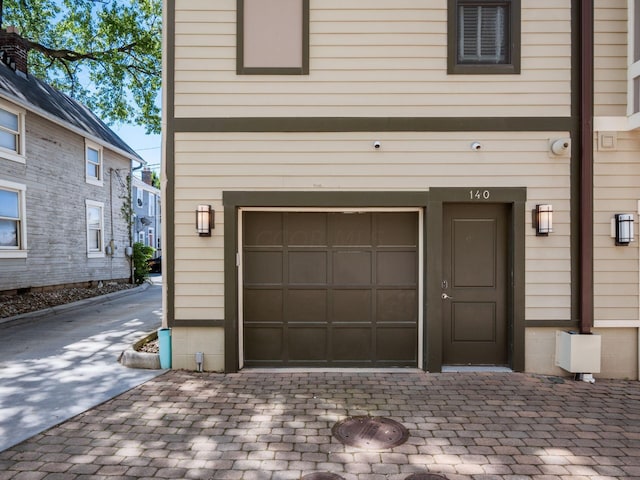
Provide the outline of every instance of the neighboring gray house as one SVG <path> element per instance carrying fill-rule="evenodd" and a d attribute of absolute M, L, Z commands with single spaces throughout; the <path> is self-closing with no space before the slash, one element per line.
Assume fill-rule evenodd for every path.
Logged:
<path fill-rule="evenodd" d="M 68 285 L 87 285 L 101 281 L 130 279 L 130 263 L 125 253 L 130 240 L 127 224 L 121 208 L 129 195 L 126 178 L 131 174 L 132 162 L 145 163 L 135 152 L 87 108 L 43 82 L 29 75 L 27 69 L 27 50 L 21 38 L 14 30 L 0 30 L 0 182 L 0 293 L 17 292 Z"/>
<path fill-rule="evenodd" d="M 151 175 L 151 170 L 145 168 L 142 172 L 142 181 L 134 176 L 132 182 L 132 194 L 134 218 L 133 227 L 133 240 L 142 244 L 153 247 L 155 250 L 153 258 L 161 256 L 161 193 L 159 189 L 152 186 Z"/>

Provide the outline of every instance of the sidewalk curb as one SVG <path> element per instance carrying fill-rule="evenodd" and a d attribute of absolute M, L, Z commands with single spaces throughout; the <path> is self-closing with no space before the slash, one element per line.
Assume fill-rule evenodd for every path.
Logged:
<path fill-rule="evenodd" d="M 157 339 L 157 331 L 153 331 L 130 346 L 120 354 L 118 361 L 123 365 L 129 368 L 144 369 L 151 369 L 156 370 L 161 369 L 160 362 L 160 357 L 159 353 L 155 353 L 141 352 L 137 350 L 138 347 L 152 340 Z"/>
<path fill-rule="evenodd" d="M 99 303 L 145 291 L 150 285 L 149 281 L 137 287 L 88 298 L 74 302 L 60 305 L 32 312 L 17 315 L 0 319 L 0 325 L 11 322 L 34 320 L 44 316 L 57 315 L 77 308 Z"/>

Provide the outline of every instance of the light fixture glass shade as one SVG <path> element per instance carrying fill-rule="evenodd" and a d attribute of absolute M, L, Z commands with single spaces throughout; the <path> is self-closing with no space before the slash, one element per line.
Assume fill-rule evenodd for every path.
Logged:
<path fill-rule="evenodd" d="M 634 240 L 634 223 L 633 214 L 615 214 L 615 237 L 616 245 L 627 245 Z"/>
<path fill-rule="evenodd" d="M 196 229 L 200 237 L 201 236 L 211 236 L 211 232 L 213 221 L 213 213 L 210 205 L 198 205 L 196 212 Z"/>
<path fill-rule="evenodd" d="M 548 204 L 538 204 L 535 209 L 536 233 L 537 236 L 546 236 L 553 231 L 553 210 L 552 205 Z"/>

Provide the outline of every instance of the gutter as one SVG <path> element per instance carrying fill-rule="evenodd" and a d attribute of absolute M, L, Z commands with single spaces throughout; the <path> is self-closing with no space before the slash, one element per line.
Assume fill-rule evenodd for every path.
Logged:
<path fill-rule="evenodd" d="M 580 274 L 579 299 L 580 333 L 585 334 L 590 334 L 594 324 L 594 314 L 593 299 L 594 295 L 593 276 L 594 263 L 593 258 L 593 216 L 594 212 L 593 201 L 593 156 L 594 76 L 594 9 L 593 0 L 580 0 L 579 4 L 580 28 L 580 88 L 579 95 L 580 99 L 579 112 L 580 124 L 579 128 L 580 140 L 579 165 L 580 174 L 579 185 L 579 254 Z"/>

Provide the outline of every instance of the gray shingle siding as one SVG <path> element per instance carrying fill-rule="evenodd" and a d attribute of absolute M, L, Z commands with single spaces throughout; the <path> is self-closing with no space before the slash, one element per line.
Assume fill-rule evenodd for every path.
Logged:
<path fill-rule="evenodd" d="M 0 258 L 0 291 L 13 289 L 126 278 L 130 276 L 129 262 L 125 254 L 125 248 L 129 243 L 126 223 L 122 215 L 121 210 L 126 193 L 126 178 L 130 169 L 130 160 L 105 148 L 103 152 L 103 187 L 85 182 L 85 141 L 83 137 L 28 111 L 26 118 L 26 164 L 0 158 L 0 179 L 26 185 L 26 213 L 28 254 L 26 259 L 10 259 Z M 86 222 L 85 203 L 86 199 L 104 203 L 104 240 L 107 245 L 112 237 L 112 218 L 113 222 L 113 238 L 117 248 L 114 255 L 95 258 L 87 258 Z"/>

